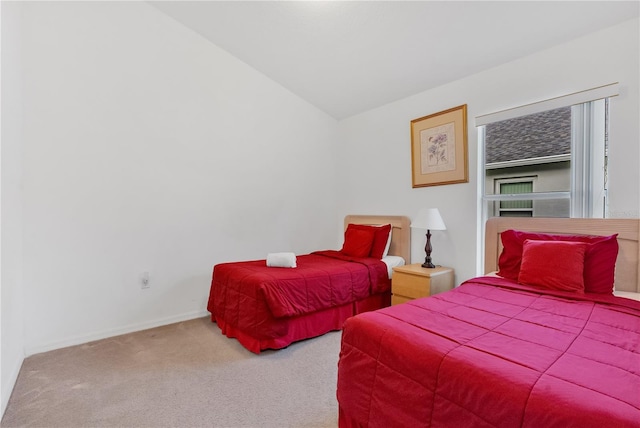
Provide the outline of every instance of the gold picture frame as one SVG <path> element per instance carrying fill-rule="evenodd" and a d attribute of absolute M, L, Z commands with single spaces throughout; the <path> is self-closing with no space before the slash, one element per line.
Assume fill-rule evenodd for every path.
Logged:
<path fill-rule="evenodd" d="M 447 184 L 462 183 L 468 182 L 467 106 L 465 104 L 447 110 L 412 120 L 411 128 L 412 183 L 414 188 Z"/>

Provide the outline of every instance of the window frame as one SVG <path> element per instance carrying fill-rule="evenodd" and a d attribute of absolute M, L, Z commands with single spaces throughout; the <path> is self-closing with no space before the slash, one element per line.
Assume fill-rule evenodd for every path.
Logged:
<path fill-rule="evenodd" d="M 618 82 L 585 91 L 579 92 L 486 115 L 476 117 L 476 125 L 478 133 L 479 163 L 479 202 L 481 209 L 481 224 L 483 225 L 489 217 L 489 204 L 494 201 L 507 200 L 548 200 L 565 199 L 569 201 L 570 207 L 569 217 L 606 217 L 606 170 L 602 170 L 603 184 L 597 191 L 598 204 L 593 204 L 593 199 L 587 202 L 587 206 L 594 205 L 595 209 L 585 209 L 584 194 L 585 180 L 593 178 L 593 174 L 584 177 L 584 172 L 593 167 L 592 162 L 596 157 L 583 155 L 592 151 L 591 135 L 602 136 L 602 156 L 599 160 L 606 169 L 608 145 L 608 129 L 594 125 L 594 114 L 599 111 L 608 127 L 608 101 L 604 102 L 604 109 L 592 108 L 595 103 L 618 95 Z M 487 170 L 503 165 L 492 164 L 488 169 L 485 158 L 485 126 L 492 123 L 569 106 L 572 106 L 572 139 L 570 160 L 571 168 L 571 184 L 569 191 L 535 192 L 530 194 L 512 195 L 487 194 L 486 184 Z M 579 160 L 581 167 L 580 172 L 583 176 L 574 175 L 575 158 Z M 557 161 L 559 157 L 551 156 L 547 159 L 539 158 L 540 163 Z M 503 166 L 516 166 L 520 161 L 509 161 Z M 577 103 L 583 111 L 575 109 Z M 579 138 L 574 137 L 574 133 L 579 133 Z M 590 139 L 584 144 L 585 136 Z M 575 202 L 576 198 L 580 198 L 579 204 Z"/>

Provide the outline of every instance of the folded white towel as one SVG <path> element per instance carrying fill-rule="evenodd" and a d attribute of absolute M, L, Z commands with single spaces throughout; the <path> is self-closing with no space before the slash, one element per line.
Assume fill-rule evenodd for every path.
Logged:
<path fill-rule="evenodd" d="M 293 268 L 297 267 L 295 254 L 291 252 L 282 252 L 278 253 L 269 253 L 267 256 L 266 263 L 268 267 L 280 267 Z"/>

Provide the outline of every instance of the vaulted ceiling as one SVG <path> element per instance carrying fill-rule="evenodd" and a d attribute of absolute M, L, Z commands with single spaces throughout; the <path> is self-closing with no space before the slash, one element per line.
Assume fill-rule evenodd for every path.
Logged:
<path fill-rule="evenodd" d="M 519 58 L 638 16 L 639 1 L 322 1 L 149 1 L 152 5 L 335 118 L 342 119 Z"/>

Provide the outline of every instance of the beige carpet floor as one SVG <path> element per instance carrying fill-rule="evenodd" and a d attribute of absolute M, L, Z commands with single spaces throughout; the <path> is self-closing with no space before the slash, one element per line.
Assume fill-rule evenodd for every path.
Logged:
<path fill-rule="evenodd" d="M 35 355 L 25 359 L 2 422 L 1 427 L 337 427 L 336 375 L 341 333 L 333 332 L 320 337 L 296 343 L 283 350 L 269 351 L 256 355 L 246 350 L 235 340 L 226 338 L 208 318 L 197 319 Z"/>

